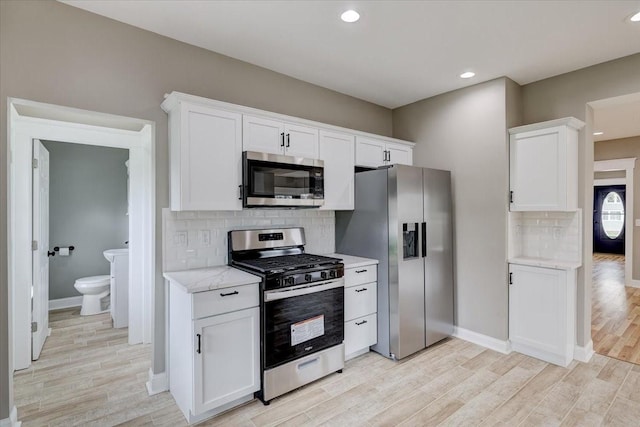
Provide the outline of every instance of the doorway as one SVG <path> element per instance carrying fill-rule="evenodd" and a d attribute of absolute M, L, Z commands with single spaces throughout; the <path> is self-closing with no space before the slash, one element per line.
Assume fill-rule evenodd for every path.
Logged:
<path fill-rule="evenodd" d="M 32 356 L 31 327 L 32 323 L 33 261 L 32 255 L 34 238 L 32 226 L 33 141 L 38 139 L 128 149 L 130 153 L 130 211 L 128 216 L 130 249 L 129 292 L 129 325 L 128 344 L 150 343 L 152 335 L 152 295 L 155 279 L 155 174 L 153 141 L 154 135 L 154 126 L 152 122 L 17 99 L 9 98 L 9 145 L 12 159 L 9 174 L 9 272 L 9 315 L 11 319 L 13 339 L 9 342 L 12 358 L 12 371 L 30 367 Z"/>
<path fill-rule="evenodd" d="M 625 195 L 626 185 L 618 185 L 616 186 L 594 186 L 593 244 L 593 249 L 594 253 L 600 253 L 625 255 L 625 209 L 626 197 Z"/>

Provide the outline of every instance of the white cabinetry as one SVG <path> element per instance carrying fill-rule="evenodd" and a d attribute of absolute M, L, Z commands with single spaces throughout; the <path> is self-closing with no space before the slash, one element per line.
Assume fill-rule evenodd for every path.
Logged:
<path fill-rule="evenodd" d="M 319 135 L 320 137 L 320 159 L 324 161 L 324 170 L 325 174 L 324 185 L 324 204 L 320 209 L 333 210 L 350 210 L 354 209 L 354 186 L 355 177 L 354 173 L 355 161 L 355 157 L 354 136 L 346 134 L 321 130 Z"/>
<path fill-rule="evenodd" d="M 114 328 L 123 328 L 128 327 L 129 293 L 129 255 L 128 251 L 120 251 L 111 256 L 110 267 L 110 291 L 111 305 L 110 310 Z"/>
<path fill-rule="evenodd" d="M 369 351 L 369 347 L 377 343 L 377 266 L 375 262 L 364 265 L 360 262 L 354 267 L 350 266 L 347 259 L 345 263 L 345 294 L 344 309 L 345 329 L 344 333 L 345 355 L 345 361 Z"/>
<path fill-rule="evenodd" d="M 243 115 L 243 149 L 246 151 L 253 151 L 276 154 L 317 159 L 319 155 L 318 143 L 319 139 L 319 133 L 318 129 L 306 126 L 265 118 Z"/>
<path fill-rule="evenodd" d="M 578 132 L 585 124 L 574 118 L 564 118 L 510 129 L 510 211 L 571 211 L 577 209 L 578 167 Z"/>
<path fill-rule="evenodd" d="M 242 114 L 216 109 L 184 101 L 162 104 L 169 115 L 170 196 L 170 206 L 173 211 L 192 210 L 242 210 L 242 203 L 239 197 L 242 167 Z"/>
<path fill-rule="evenodd" d="M 260 389 L 259 356 L 259 305 L 258 283 L 188 294 L 183 287 L 172 282 L 170 286 L 169 321 L 169 373 L 170 391 L 189 423 L 198 422 L 253 398 L 253 393 Z"/>
<path fill-rule="evenodd" d="M 513 264 L 509 264 L 509 337 L 513 350 L 561 366 L 566 366 L 573 360 L 575 341 L 576 287 L 575 269 L 556 269 Z"/>
<path fill-rule="evenodd" d="M 399 164 L 412 165 L 412 152 L 413 150 L 411 146 L 386 141 L 362 136 L 356 136 L 356 165 L 358 166 L 375 168 L 386 165 L 395 164 Z"/>

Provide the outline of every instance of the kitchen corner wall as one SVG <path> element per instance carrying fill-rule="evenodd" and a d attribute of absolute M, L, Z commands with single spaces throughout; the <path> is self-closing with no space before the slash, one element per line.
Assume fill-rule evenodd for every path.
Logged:
<path fill-rule="evenodd" d="M 455 324 L 461 328 L 501 340 L 508 339 L 508 290 L 506 285 L 508 164 L 508 146 L 507 121 L 514 126 L 520 118 L 519 105 L 519 87 L 508 79 L 501 78 L 417 102 L 393 111 L 394 137 L 416 142 L 413 158 L 416 166 L 451 170 L 452 176 L 454 223 Z"/>
<path fill-rule="evenodd" d="M 174 271 L 223 265 L 227 264 L 228 239 L 227 234 L 230 230 L 247 229 L 258 229 L 292 227 L 301 227 L 305 229 L 306 242 L 305 249 L 307 253 L 322 254 L 334 253 L 335 247 L 335 212 L 313 209 L 288 210 L 268 209 L 252 209 L 234 212 L 221 211 L 173 212 L 168 209 L 163 209 L 163 271 Z"/>

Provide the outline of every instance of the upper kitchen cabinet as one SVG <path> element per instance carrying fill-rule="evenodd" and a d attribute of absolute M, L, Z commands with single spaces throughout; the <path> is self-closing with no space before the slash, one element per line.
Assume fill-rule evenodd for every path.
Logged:
<path fill-rule="evenodd" d="M 316 159 L 319 157 L 319 134 L 318 129 L 297 124 L 259 117 L 243 115 L 243 149 L 246 151 L 253 151 Z"/>
<path fill-rule="evenodd" d="M 170 197 L 171 210 L 177 211 L 190 210 L 242 210 L 242 203 L 240 193 L 242 182 L 242 114 L 221 110 L 169 96 L 161 106 L 169 115 Z"/>
<path fill-rule="evenodd" d="M 572 211 L 578 208 L 578 132 L 585 125 L 580 120 L 571 117 L 533 124 L 509 129 L 510 137 L 510 211 Z"/>
<path fill-rule="evenodd" d="M 324 181 L 324 204 L 320 209 L 331 210 L 354 210 L 354 189 L 355 181 L 354 177 L 355 155 L 354 136 L 342 133 L 321 130 L 319 135 L 320 137 L 320 159 L 324 161 L 325 178 Z"/>
<path fill-rule="evenodd" d="M 356 136 L 356 156 L 355 160 L 357 166 L 375 168 L 386 165 L 397 164 L 413 165 L 412 154 L 413 150 L 412 146 L 363 136 Z"/>

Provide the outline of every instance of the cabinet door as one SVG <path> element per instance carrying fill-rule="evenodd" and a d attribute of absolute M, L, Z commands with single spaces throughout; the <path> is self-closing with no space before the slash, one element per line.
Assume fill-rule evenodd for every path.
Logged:
<path fill-rule="evenodd" d="M 364 350 L 377 343 L 377 314 L 372 314 L 367 316 L 345 322 L 344 333 L 345 357 L 347 358 L 354 353 Z"/>
<path fill-rule="evenodd" d="M 239 188 L 241 184 L 242 160 L 241 115 L 233 113 L 190 104 L 183 104 L 181 114 L 181 133 L 179 141 L 171 141 L 173 154 L 179 152 L 179 156 L 172 158 L 172 174 L 179 173 L 179 195 L 176 186 L 172 186 L 172 209 L 177 210 L 242 210 L 242 203 L 239 199 Z M 173 163 L 179 160 L 179 168 Z"/>
<path fill-rule="evenodd" d="M 553 363 L 565 365 L 564 361 L 567 349 L 571 349 L 570 358 L 572 355 L 574 335 L 567 331 L 572 327 L 569 318 L 572 311 L 570 307 L 571 300 L 569 296 L 566 271 L 546 268 L 524 266 L 511 264 L 509 268 L 510 274 L 509 299 L 509 337 L 514 350 Z"/>
<path fill-rule="evenodd" d="M 412 153 L 413 149 L 411 147 L 399 144 L 387 143 L 386 147 L 388 154 L 387 153 L 388 164 L 395 164 L 412 165 Z"/>
<path fill-rule="evenodd" d="M 260 389 L 259 354 L 259 308 L 256 307 L 194 321 L 195 343 L 194 386 L 194 409 L 196 414 L 213 409 L 237 399 L 251 394 Z"/>
<path fill-rule="evenodd" d="M 320 209 L 331 210 L 354 210 L 354 186 L 355 176 L 354 172 L 355 162 L 355 148 L 354 137 L 351 135 L 325 131 L 320 131 L 320 157 L 324 162 L 324 204 Z"/>
<path fill-rule="evenodd" d="M 276 154 L 284 154 L 284 135 L 285 131 L 283 122 L 262 118 L 245 115 L 243 117 L 243 151 L 252 151 Z"/>
<path fill-rule="evenodd" d="M 510 186 L 512 201 L 510 208 L 513 211 L 559 211 L 567 209 L 567 145 L 564 139 L 566 132 L 563 127 L 554 127 L 552 128 L 514 134 L 510 138 Z"/>
<path fill-rule="evenodd" d="M 385 157 L 386 144 L 382 141 L 357 136 L 356 139 L 356 153 L 355 160 L 357 166 L 376 168 L 384 164 L 386 156 Z"/>
<path fill-rule="evenodd" d="M 285 124 L 285 155 L 315 159 L 319 158 L 319 133 L 318 129 L 308 127 L 294 124 Z"/>

